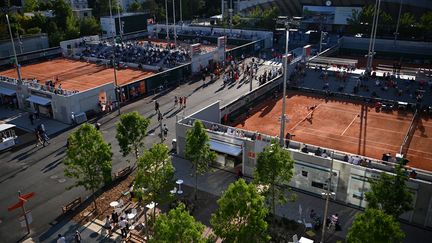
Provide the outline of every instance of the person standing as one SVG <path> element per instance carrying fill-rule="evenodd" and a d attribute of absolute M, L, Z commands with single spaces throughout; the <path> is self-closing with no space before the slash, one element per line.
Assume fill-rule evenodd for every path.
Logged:
<path fill-rule="evenodd" d="M 122 216 L 120 219 L 119 225 L 121 232 L 121 234 L 122 238 L 126 238 L 127 236 L 127 222 Z"/>
<path fill-rule="evenodd" d="M 31 123 L 31 125 L 34 125 L 34 115 L 31 113 L 29 113 L 29 119 Z"/>
<path fill-rule="evenodd" d="M 66 240 L 64 236 L 61 235 L 63 234 L 58 234 L 58 237 L 56 242 L 59 243 L 66 243 Z"/>
<path fill-rule="evenodd" d="M 164 136 L 166 139 L 169 130 L 168 129 L 166 124 L 164 124 L 163 129 Z"/>
<path fill-rule="evenodd" d="M 116 227 L 119 221 L 117 220 L 119 220 L 119 216 L 118 216 L 117 212 L 114 211 L 116 210 L 113 210 L 112 215 L 111 215 L 113 227 Z"/>
<path fill-rule="evenodd" d="M 178 98 L 176 95 L 174 98 L 174 107 L 177 107 L 178 102 Z"/>
<path fill-rule="evenodd" d="M 36 143 L 35 147 L 38 147 L 40 143 L 41 145 L 43 144 L 42 141 L 40 134 L 38 129 L 36 127 L 35 132 L 36 139 Z"/>
<path fill-rule="evenodd" d="M 107 231 L 107 235 L 110 236 L 112 235 L 112 230 L 111 221 L 109 215 L 107 215 L 105 221 L 104 226 L 103 224 L 103 228 Z"/>
<path fill-rule="evenodd" d="M 158 113 L 159 109 L 159 104 L 157 100 L 155 100 L 155 112 Z"/>
<path fill-rule="evenodd" d="M 183 97 L 179 97 L 179 107 L 182 108 L 183 102 Z"/>
<path fill-rule="evenodd" d="M 81 243 L 82 241 L 81 236 L 78 230 L 76 230 L 74 240 L 75 238 L 75 243 Z"/>
<path fill-rule="evenodd" d="M 183 98 L 183 106 L 186 110 L 186 99 L 188 98 L 184 97 Z"/>

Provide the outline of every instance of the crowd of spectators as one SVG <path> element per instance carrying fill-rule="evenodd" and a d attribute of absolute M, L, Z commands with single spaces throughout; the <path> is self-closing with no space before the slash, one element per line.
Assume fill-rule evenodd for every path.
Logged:
<path fill-rule="evenodd" d="M 258 38 L 257 34 L 246 34 L 242 31 L 239 33 L 230 31 L 230 30 L 223 31 L 219 30 L 217 31 L 212 28 L 209 30 L 199 30 L 181 29 L 177 29 L 176 31 L 177 35 L 185 35 L 197 37 L 215 37 L 226 36 L 229 38 L 237 39 L 250 40 Z M 166 33 L 166 29 L 162 28 L 158 33 L 162 34 Z M 173 34 L 173 29 L 170 28 L 169 31 L 170 34 Z"/>
<path fill-rule="evenodd" d="M 152 43 L 151 41 L 128 41 L 114 46 L 107 42 L 101 42 L 98 44 L 86 44 L 85 49 L 81 54 L 81 58 L 92 57 L 109 60 L 115 55 L 116 62 L 133 63 L 140 65 L 147 65 L 165 67 L 173 67 L 180 63 L 184 63 L 190 60 L 189 53 L 187 49 L 176 47 L 172 44 L 165 45 Z"/>

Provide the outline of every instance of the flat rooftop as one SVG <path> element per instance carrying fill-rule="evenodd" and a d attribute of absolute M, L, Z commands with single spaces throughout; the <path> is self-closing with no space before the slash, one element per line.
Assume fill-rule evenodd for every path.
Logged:
<path fill-rule="evenodd" d="M 62 58 L 58 58 L 48 61 L 26 65 L 21 67 L 21 73 L 22 79 L 32 79 L 36 78 L 42 85 L 48 80 L 54 80 L 56 89 L 61 84 L 62 89 L 72 91 L 76 90 L 81 92 L 87 90 L 109 83 L 113 82 L 114 79 L 113 68 L 107 68 L 103 65 L 98 65 L 81 61 L 73 60 Z M 117 81 L 120 86 L 148 77 L 154 74 L 154 72 L 137 70 L 128 68 L 128 69 L 117 70 Z M 5 71 L 1 71 L 0 75 L 13 78 L 17 78 L 16 69 L 12 68 Z M 57 77 L 59 82 L 55 82 Z"/>
<path fill-rule="evenodd" d="M 393 157 L 398 153 L 409 128 L 413 117 L 412 112 L 378 112 L 369 104 L 361 102 L 352 102 L 347 100 L 334 98 L 327 100 L 322 96 L 317 94 L 305 94 L 301 92 L 288 91 L 287 98 L 286 112 L 288 119 L 285 130 L 294 136 L 293 140 L 322 147 L 365 156 L 381 160 L 383 153 L 390 153 Z M 280 96 L 276 99 L 269 99 L 254 108 L 248 117 L 243 116 L 236 119 L 233 125 L 240 128 L 273 136 L 279 136 L 280 122 L 282 107 L 282 97 Z M 432 172 L 432 119 L 421 118 L 418 122 L 407 153 L 407 157 L 410 161 L 407 165 Z M 316 109 L 309 109 L 314 105 Z"/>

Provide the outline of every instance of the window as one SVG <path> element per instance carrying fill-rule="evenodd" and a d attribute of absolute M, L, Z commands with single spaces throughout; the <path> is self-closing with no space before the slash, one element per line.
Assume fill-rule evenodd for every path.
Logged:
<path fill-rule="evenodd" d="M 308 172 L 307 171 L 303 171 L 303 169 L 301 173 L 303 177 L 308 177 Z"/>
<path fill-rule="evenodd" d="M 315 187 L 322 189 L 324 188 L 324 183 L 313 181 L 312 182 L 312 186 Z"/>

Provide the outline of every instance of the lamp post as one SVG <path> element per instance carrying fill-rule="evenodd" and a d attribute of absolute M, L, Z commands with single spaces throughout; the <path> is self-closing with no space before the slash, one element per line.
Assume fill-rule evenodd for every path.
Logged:
<path fill-rule="evenodd" d="M 326 222 L 328 211 L 328 209 L 329 199 L 331 195 L 333 195 L 335 194 L 330 191 L 331 190 L 331 186 L 333 171 L 334 153 L 334 151 L 333 150 L 331 157 L 330 173 L 327 189 L 325 193 L 322 193 L 325 197 L 326 200 L 325 205 L 323 221 L 322 232 L 321 239 L 320 243 L 324 243 L 325 232 L 326 228 Z"/>
<path fill-rule="evenodd" d="M 166 38 L 168 42 L 169 40 L 169 34 L 168 19 L 168 8 L 167 10 L 168 5 L 167 0 L 165 0 L 166 20 L 166 33 L 167 31 Z"/>
<path fill-rule="evenodd" d="M 180 0 L 180 21 L 181 25 L 183 25 L 182 16 L 182 0 Z"/>
<path fill-rule="evenodd" d="M 118 115 L 122 114 L 121 113 L 120 107 L 119 90 L 117 78 L 117 74 L 115 57 L 116 45 L 115 41 L 115 37 L 114 32 L 112 36 L 113 44 L 113 49 L 112 62 L 113 66 L 114 78 L 115 92 L 118 108 Z M 112 9 L 111 0 L 109 0 L 110 15 L 111 31 L 112 33 L 112 24 L 115 23 L 112 16 Z"/>
<path fill-rule="evenodd" d="M 122 42 L 122 34 L 123 32 L 121 20 L 120 3 L 121 0 L 119 0 L 118 4 L 117 5 L 118 22 L 119 26 L 119 33 L 120 39 Z"/>
<path fill-rule="evenodd" d="M 378 24 L 380 7 L 381 0 L 376 0 L 374 11 L 374 15 L 371 32 L 369 47 L 368 51 L 367 68 L 368 71 L 372 71 L 374 50 L 376 34 Z"/>
<path fill-rule="evenodd" d="M 22 83 L 21 75 L 20 66 L 18 62 L 16 51 L 16 50 L 13 38 L 10 24 L 8 14 L 6 14 L 6 18 L 8 26 L 10 37 L 12 45 L 13 52 L 14 54 L 15 64 L 17 69 L 18 85 L 21 85 Z"/>
<path fill-rule="evenodd" d="M 287 22 L 285 23 L 286 31 L 286 41 L 285 50 L 284 69 L 283 89 L 282 106 L 281 122 L 280 133 L 280 146 L 284 147 L 285 127 L 285 119 L 286 99 L 286 87 L 288 71 L 287 72 L 288 66 L 288 55 L 289 35 L 289 23 Z"/>
<path fill-rule="evenodd" d="M 173 0 L 173 19 L 174 35 L 174 41 L 175 47 L 177 47 L 177 43 L 176 30 L 176 21 L 175 17 L 176 19 L 175 14 L 175 0 Z"/>
<path fill-rule="evenodd" d="M 397 37 L 399 33 L 398 34 L 399 29 L 401 14 L 402 8 L 402 4 L 403 0 L 400 0 L 400 4 L 399 9 L 398 18 L 396 28 L 394 35 L 395 35 L 394 41 L 394 45 L 396 45 Z"/>

